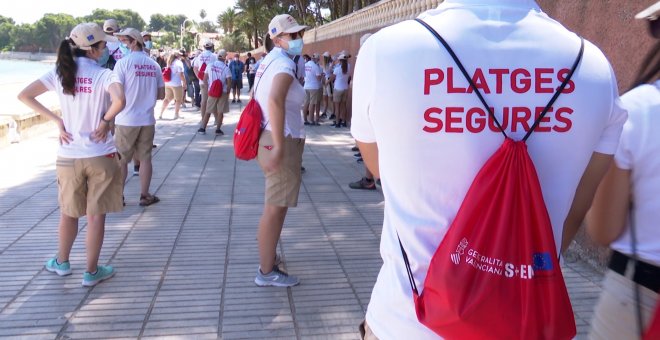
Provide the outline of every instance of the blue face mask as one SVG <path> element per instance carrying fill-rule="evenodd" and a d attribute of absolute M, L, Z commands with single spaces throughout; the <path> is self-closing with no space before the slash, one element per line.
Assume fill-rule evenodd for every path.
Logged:
<path fill-rule="evenodd" d="M 129 47 L 124 43 L 121 43 L 119 47 L 122 54 L 122 56 L 127 56 L 131 51 Z"/>
<path fill-rule="evenodd" d="M 150 49 L 152 49 L 153 45 L 153 42 L 151 41 L 145 41 L 145 48 Z"/>
<path fill-rule="evenodd" d="M 303 46 L 303 39 L 301 38 L 299 39 L 292 40 L 288 42 L 289 48 L 286 50 L 288 54 L 293 55 L 300 55 L 302 54 Z"/>
<path fill-rule="evenodd" d="M 105 66 L 108 61 L 110 56 L 107 46 L 103 49 L 103 54 L 101 55 L 97 61 L 97 64 L 101 66 Z"/>

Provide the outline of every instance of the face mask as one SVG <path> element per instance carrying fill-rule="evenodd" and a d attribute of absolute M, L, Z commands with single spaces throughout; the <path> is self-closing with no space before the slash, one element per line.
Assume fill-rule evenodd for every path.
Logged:
<path fill-rule="evenodd" d="M 97 64 L 101 66 L 105 66 L 108 61 L 110 56 L 107 46 L 103 49 L 103 52 L 101 56 L 97 60 Z"/>
<path fill-rule="evenodd" d="M 288 42 L 289 48 L 286 50 L 288 54 L 293 55 L 300 55 L 302 54 L 303 46 L 303 39 L 296 39 Z"/>
<path fill-rule="evenodd" d="M 145 48 L 150 49 L 152 49 L 153 45 L 152 41 L 145 41 Z"/>

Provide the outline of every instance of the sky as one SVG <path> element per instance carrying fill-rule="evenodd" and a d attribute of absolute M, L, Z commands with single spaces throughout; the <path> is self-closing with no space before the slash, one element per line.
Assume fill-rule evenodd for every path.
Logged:
<path fill-rule="evenodd" d="M 202 9 L 206 10 L 207 14 L 206 20 L 216 21 L 217 15 L 235 4 L 235 0 L 162 0 L 158 1 L 150 0 L 107 0 L 103 1 L 93 0 L 19 0 L 12 1 L 11 5 L 5 4 L 0 11 L 0 15 L 12 18 L 18 24 L 27 23 L 31 24 L 43 17 L 47 13 L 65 13 L 77 17 L 88 15 L 95 9 L 100 8 L 109 10 L 120 9 L 129 9 L 138 13 L 148 25 L 151 14 L 182 14 L 196 21 L 200 20 L 199 14 Z"/>

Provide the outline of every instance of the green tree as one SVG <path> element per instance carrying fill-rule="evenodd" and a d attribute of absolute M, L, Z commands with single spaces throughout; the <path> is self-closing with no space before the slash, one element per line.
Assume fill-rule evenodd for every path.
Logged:
<path fill-rule="evenodd" d="M 10 44 L 11 30 L 14 28 L 15 24 L 14 20 L 12 18 L 6 17 L 0 15 L 0 50 L 9 50 L 12 48 L 8 45 Z"/>
<path fill-rule="evenodd" d="M 45 51 L 56 51 L 63 39 L 68 36 L 71 31 L 78 23 L 71 15 L 62 13 L 54 14 L 46 14 L 34 24 L 34 36 L 37 40 L 33 42 L 41 47 Z"/>
<path fill-rule="evenodd" d="M 34 52 L 38 51 L 38 46 L 34 43 L 36 40 L 34 36 L 34 24 L 21 24 L 14 27 L 11 31 L 10 36 L 10 40 L 9 45 L 17 51 L 25 51 Z"/>
<path fill-rule="evenodd" d="M 128 9 L 124 10 L 117 10 L 95 9 L 90 16 L 84 16 L 82 21 L 87 22 L 95 22 L 100 24 L 98 25 L 103 25 L 104 21 L 108 19 L 116 19 L 120 28 L 131 27 L 135 28 L 141 31 L 145 28 L 146 24 L 142 18 L 138 13 Z"/>
<path fill-rule="evenodd" d="M 233 7 L 228 7 L 225 11 L 218 15 L 217 22 L 223 30 L 225 34 L 231 34 L 234 30 L 236 26 L 237 22 L 236 12 Z"/>
<path fill-rule="evenodd" d="M 239 31 L 235 31 L 225 35 L 221 40 L 222 47 L 226 50 L 235 52 L 249 50 L 249 45 L 245 39 L 245 36 Z"/>
<path fill-rule="evenodd" d="M 268 1 L 244 0 L 238 0 L 236 4 L 236 16 L 238 20 L 236 24 L 247 37 L 250 42 L 254 42 L 253 48 L 259 48 L 259 37 L 263 36 L 267 30 L 268 25 L 273 16 L 278 13 L 282 13 L 282 7 L 275 4 Z M 264 8 L 264 3 L 271 6 Z"/>

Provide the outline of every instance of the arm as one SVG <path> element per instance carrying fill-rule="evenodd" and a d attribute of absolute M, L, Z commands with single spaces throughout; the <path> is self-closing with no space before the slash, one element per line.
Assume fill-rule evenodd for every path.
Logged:
<path fill-rule="evenodd" d="M 187 86 L 186 80 L 185 76 L 183 72 L 180 72 L 179 75 L 182 83 L 182 87 L 185 89 Z"/>
<path fill-rule="evenodd" d="M 113 83 L 109 85 L 108 90 L 112 102 L 106 113 L 102 116 L 102 120 L 97 129 L 92 133 L 91 138 L 92 141 L 97 143 L 105 141 L 107 137 L 107 134 L 111 127 L 106 121 L 112 121 L 115 117 L 125 106 L 125 99 L 124 88 L 121 83 Z"/>
<path fill-rule="evenodd" d="M 264 165 L 265 171 L 273 171 L 278 168 L 283 157 L 284 130 L 285 112 L 285 102 L 288 91 L 294 79 L 291 75 L 284 73 L 278 73 L 273 79 L 268 99 L 269 125 L 270 123 L 273 139 L 273 152 L 274 156 L 269 163 Z"/>
<path fill-rule="evenodd" d="M 576 192 L 571 207 L 564 223 L 563 230 L 561 251 L 562 253 L 567 249 L 582 223 L 587 212 L 592 202 L 595 193 L 601 180 L 609 167 L 612 160 L 613 156 L 600 153 L 594 152 L 587 166 L 577 187 Z"/>
<path fill-rule="evenodd" d="M 586 221 L 586 230 L 589 236 L 597 243 L 604 246 L 608 246 L 612 242 L 620 237 L 625 228 L 630 206 L 631 199 L 630 182 L 630 171 L 618 168 L 614 162 L 613 162 L 598 188 L 591 208 L 587 214 Z"/>
<path fill-rule="evenodd" d="M 165 98 L 165 88 L 163 87 L 158 87 L 157 92 L 157 100 L 161 100 Z"/>
<path fill-rule="evenodd" d="M 377 143 L 366 143 L 357 141 L 357 143 L 366 166 L 369 171 L 373 174 L 374 178 L 380 178 L 378 160 L 378 148 Z"/>
<path fill-rule="evenodd" d="M 59 140 L 60 144 L 69 144 L 73 139 L 71 134 L 67 132 L 62 119 L 57 115 L 47 108 L 35 98 L 48 91 L 45 85 L 40 80 L 36 80 L 23 89 L 18 95 L 17 98 L 27 106 L 39 114 L 45 116 L 50 120 L 56 123 L 60 132 Z"/>

